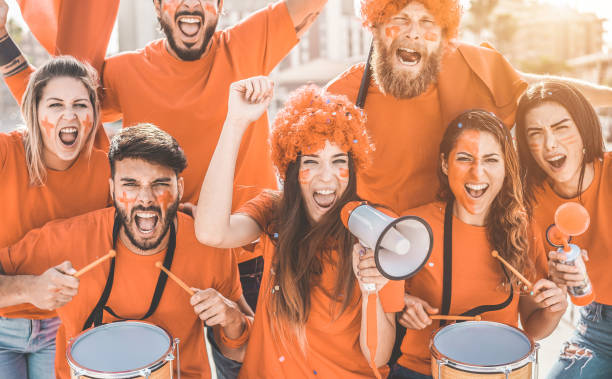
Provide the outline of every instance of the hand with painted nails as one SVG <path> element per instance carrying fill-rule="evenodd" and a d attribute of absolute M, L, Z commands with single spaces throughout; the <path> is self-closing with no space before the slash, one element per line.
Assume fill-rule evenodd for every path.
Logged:
<path fill-rule="evenodd" d="M 400 324 L 408 329 L 421 330 L 432 324 L 432 319 L 428 316 L 431 314 L 436 314 L 439 312 L 438 308 L 432 307 L 429 303 L 422 299 L 408 294 L 404 294 L 404 300 L 405 306 L 403 310 L 399 315 L 398 320 Z"/>
<path fill-rule="evenodd" d="M 204 321 L 206 326 L 214 326 L 218 325 L 224 328 L 224 333 L 230 338 L 237 338 L 241 334 L 245 324 L 245 317 L 236 303 L 226 298 L 213 288 L 209 288 L 204 290 L 193 288 L 191 289 L 196 293 L 191 297 L 190 302 L 199 318 Z"/>
<path fill-rule="evenodd" d="M 230 122 L 243 129 L 260 118 L 267 109 L 274 95 L 274 82 L 264 75 L 251 78 L 232 83 L 230 87 L 230 91 L 228 103 L 228 111 L 225 123 Z"/>
<path fill-rule="evenodd" d="M 552 313 L 565 312 L 568 305 L 567 298 L 567 292 L 563 289 L 562 289 L 553 282 L 546 279 L 540 279 L 533 285 L 533 299 L 539 308 L 544 309 Z"/>
<path fill-rule="evenodd" d="M 358 243 L 353 246 L 353 267 L 355 275 L 360 285 L 361 291 L 366 293 L 373 292 L 367 287 L 371 287 L 371 283 L 375 285 L 375 291 L 377 292 L 388 283 L 389 279 L 385 278 L 380 272 L 376 266 L 374 255 L 373 251 L 362 246 L 362 245 Z"/>
<path fill-rule="evenodd" d="M 33 277 L 30 285 L 28 289 L 29 298 L 29 302 L 38 308 L 48 310 L 54 310 L 70 302 L 74 296 L 78 293 L 79 283 L 79 279 L 72 275 L 77 272 L 72 266 L 70 262 L 66 261 L 58 265 L 47 270 L 41 275 Z"/>
<path fill-rule="evenodd" d="M 571 265 L 565 264 L 565 254 L 554 251 L 550 251 L 548 264 L 549 270 L 549 278 L 560 287 L 579 287 L 584 285 L 586 279 L 585 274 L 578 265 Z M 584 261 L 588 261 L 588 256 L 586 250 L 582 250 L 582 257 Z"/>

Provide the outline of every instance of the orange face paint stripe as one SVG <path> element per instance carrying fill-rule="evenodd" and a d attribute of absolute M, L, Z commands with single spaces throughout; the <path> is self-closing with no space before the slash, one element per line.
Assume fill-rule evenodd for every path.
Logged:
<path fill-rule="evenodd" d="M 47 117 L 43 118 L 45 119 L 40 120 L 40 124 L 45 130 L 48 136 L 51 137 L 52 132 L 55 127 L 56 126 L 52 123 L 48 121 Z"/>
<path fill-rule="evenodd" d="M 162 210 L 166 210 L 167 209 L 167 205 L 171 203 L 173 199 L 172 198 L 169 192 L 170 191 L 164 191 L 161 195 L 157 195 L 156 197 L 157 201 L 160 205 Z"/>
<path fill-rule="evenodd" d="M 301 184 L 303 184 L 307 183 L 310 178 L 310 169 L 302 169 L 304 170 L 300 170 L 298 179 Z"/>
<path fill-rule="evenodd" d="M 424 38 L 429 41 L 435 42 L 438 41 L 439 37 L 436 33 L 432 32 L 427 32 L 424 34 Z"/>
<path fill-rule="evenodd" d="M 128 198 L 126 193 L 127 192 L 123 191 L 123 196 L 117 200 L 122 203 L 123 203 L 127 211 L 128 207 L 129 209 L 130 204 L 134 203 L 136 199 L 134 198 Z"/>
<path fill-rule="evenodd" d="M 163 8 L 163 12 L 167 13 L 171 18 L 174 18 L 174 16 L 178 7 L 178 1 L 176 0 L 167 0 L 164 4 L 162 10 Z"/>
<path fill-rule="evenodd" d="M 396 38 L 399 33 L 400 29 L 400 27 L 398 26 L 392 26 L 385 28 L 385 33 L 387 37 L 392 38 Z"/>
<path fill-rule="evenodd" d="M 467 152 L 476 158 L 479 156 L 479 152 L 480 132 L 475 130 L 468 130 L 460 135 L 456 140 L 455 154 L 450 154 L 450 158 L 448 162 L 449 168 L 449 184 L 457 200 L 462 206 L 468 210 L 471 210 L 476 201 L 468 196 L 464 189 L 465 178 L 470 176 L 474 164 L 480 164 L 477 162 L 470 163 L 469 165 L 461 164 L 455 161 L 456 151 L 462 151 Z M 451 167 L 455 168 L 452 170 L 455 174 L 451 176 Z"/>
<path fill-rule="evenodd" d="M 90 129 L 91 128 L 93 124 L 91 118 L 90 120 L 90 115 L 88 112 L 85 119 L 81 121 L 81 123 L 86 129 Z"/>
<path fill-rule="evenodd" d="M 339 175 L 341 179 L 348 180 L 349 176 L 349 169 L 347 168 L 340 168 L 339 171 Z"/>
<path fill-rule="evenodd" d="M 206 2 L 208 3 L 204 3 L 203 7 L 205 11 L 207 11 L 215 15 L 217 15 L 218 11 L 216 7 L 210 3 Z"/>

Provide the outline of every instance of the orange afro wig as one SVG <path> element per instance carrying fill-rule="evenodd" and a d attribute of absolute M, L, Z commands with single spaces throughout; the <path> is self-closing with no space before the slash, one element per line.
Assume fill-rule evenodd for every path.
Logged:
<path fill-rule="evenodd" d="M 364 25 L 370 29 L 384 23 L 388 22 L 391 18 L 405 7 L 412 1 L 418 1 L 422 3 L 434 17 L 436 21 L 446 33 L 447 38 L 450 39 L 457 37 L 462 10 L 459 0 L 361 0 L 361 15 Z"/>
<path fill-rule="evenodd" d="M 306 85 L 293 92 L 282 109 L 278 113 L 272 126 L 270 141 L 273 162 L 280 176 L 284 181 L 286 171 L 289 164 L 297 159 L 300 154 L 312 154 L 322 149 L 327 141 L 350 153 L 357 169 L 365 168 L 369 163 L 369 153 L 374 149 L 365 128 L 365 113 L 349 101 L 346 96 L 330 94 L 314 85 Z"/>

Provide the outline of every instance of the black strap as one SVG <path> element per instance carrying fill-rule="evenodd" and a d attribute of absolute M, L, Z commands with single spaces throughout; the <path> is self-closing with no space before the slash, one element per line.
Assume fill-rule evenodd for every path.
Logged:
<path fill-rule="evenodd" d="M 454 201 L 449 201 L 445 209 L 444 230 L 444 243 L 443 282 L 443 288 L 441 312 L 442 315 L 448 315 L 450 311 L 452 292 L 452 224 L 453 207 Z M 475 307 L 461 314 L 464 316 L 475 316 L 487 312 L 500 310 L 508 306 L 513 301 L 513 289 L 511 280 L 504 266 L 500 263 L 501 267 L 510 284 L 510 292 L 508 298 L 504 301 L 498 304 L 492 305 L 483 305 Z M 440 325 L 443 326 L 446 324 L 446 320 L 440 320 Z"/>
<path fill-rule="evenodd" d="M 372 43 L 369 52 L 361 82 L 358 94 L 355 105 L 363 110 L 371 78 L 371 64 L 370 64 L 373 51 L 373 41 Z"/>
<path fill-rule="evenodd" d="M 112 289 L 114 278 L 115 258 L 112 258 L 108 278 L 103 293 L 83 326 L 83 331 L 92 326 L 98 326 L 102 324 L 103 311 L 105 310 L 114 317 L 123 320 L 129 319 L 116 314 L 107 304 Z M 142 320 L 146 319 L 152 315 L 158 307 L 167 282 L 167 274 L 161 269 L 150 306 L 148 310 L 143 317 L 137 320 Z M 167 251 L 164 259 L 163 266 L 170 271 L 172 263 L 176 244 L 176 236 L 174 224 L 172 221 L 169 228 L 170 232 Z M 116 244 L 121 224 L 118 214 L 116 213 L 113 228 L 113 249 L 116 249 Z"/>

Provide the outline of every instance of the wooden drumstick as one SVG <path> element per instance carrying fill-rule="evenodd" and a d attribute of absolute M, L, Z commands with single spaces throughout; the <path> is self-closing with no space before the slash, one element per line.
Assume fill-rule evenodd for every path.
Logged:
<path fill-rule="evenodd" d="M 475 321 L 480 321 L 481 319 L 481 315 L 471 316 L 449 315 L 430 315 L 429 317 L 433 320 L 454 320 Z"/>
<path fill-rule="evenodd" d="M 164 272 L 181 287 L 187 292 L 188 292 L 190 296 L 193 296 L 195 292 L 184 282 L 174 274 L 163 266 L 162 262 L 158 261 L 155 264 L 156 267 L 160 269 Z"/>
<path fill-rule="evenodd" d="M 111 249 L 107 254 L 94 261 L 75 273 L 73 276 L 78 278 L 79 277 L 93 268 L 104 261 L 116 256 L 116 251 Z"/>
<path fill-rule="evenodd" d="M 496 250 L 493 250 L 491 254 L 492 254 L 492 256 L 498 259 L 511 271 L 531 290 L 533 289 L 533 284 L 526 278 L 517 270 L 506 261 L 502 258 Z"/>

